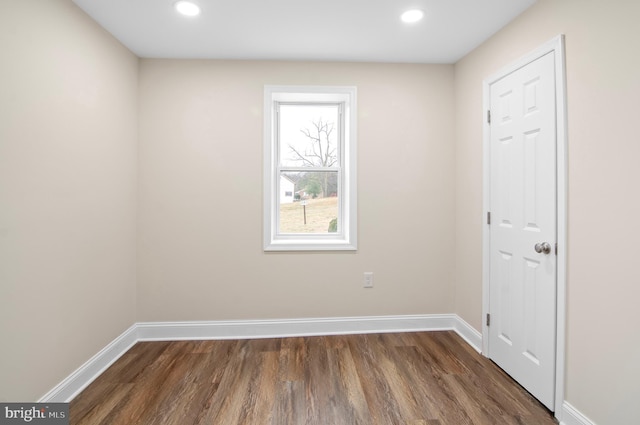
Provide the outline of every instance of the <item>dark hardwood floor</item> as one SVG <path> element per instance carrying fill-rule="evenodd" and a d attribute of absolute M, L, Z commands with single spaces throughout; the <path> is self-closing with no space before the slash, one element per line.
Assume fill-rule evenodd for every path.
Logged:
<path fill-rule="evenodd" d="M 137 424 L 190 425 L 194 424 L 309 425 L 462 425 L 466 424 L 535 425 L 555 424 L 552 414 L 491 362 L 477 353 L 453 332 L 430 332 L 243 340 L 152 342 L 138 343 L 73 400 L 70 406 L 71 424 Z"/>

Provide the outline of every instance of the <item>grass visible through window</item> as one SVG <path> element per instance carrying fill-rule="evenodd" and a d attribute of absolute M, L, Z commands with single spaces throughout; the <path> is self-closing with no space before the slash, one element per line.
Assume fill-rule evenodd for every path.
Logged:
<path fill-rule="evenodd" d="M 304 207 L 302 201 L 298 202 L 280 204 L 280 233 L 302 233 L 307 234 L 312 233 L 321 234 L 328 233 L 331 221 L 338 217 L 338 197 L 333 196 L 324 198 L 308 199 Z M 304 222 L 304 213 L 306 209 L 306 225 Z"/>

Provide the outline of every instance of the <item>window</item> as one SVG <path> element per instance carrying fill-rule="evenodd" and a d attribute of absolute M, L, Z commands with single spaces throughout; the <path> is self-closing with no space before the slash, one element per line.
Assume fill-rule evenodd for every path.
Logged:
<path fill-rule="evenodd" d="M 323 250 L 356 250 L 356 154 L 356 87 L 310 87 L 266 86 L 265 91 L 264 178 L 264 249 L 268 251 Z"/>

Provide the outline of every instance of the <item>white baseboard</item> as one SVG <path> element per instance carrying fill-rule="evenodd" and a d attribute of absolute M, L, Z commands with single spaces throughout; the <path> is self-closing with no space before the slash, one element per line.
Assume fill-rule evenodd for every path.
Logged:
<path fill-rule="evenodd" d="M 135 324 L 128 329 L 81 366 L 75 371 L 52 389 L 38 400 L 38 402 L 69 402 L 80 392 L 92 382 L 112 364 L 132 347 L 138 340 L 137 335 L 136 326 Z"/>
<path fill-rule="evenodd" d="M 480 354 L 482 350 L 482 334 L 457 315 L 453 315 L 455 316 L 454 325 L 454 331 L 472 347 Z"/>
<path fill-rule="evenodd" d="M 562 406 L 561 415 L 560 425 L 597 425 L 589 419 L 576 409 L 572 405 L 565 401 Z"/>
<path fill-rule="evenodd" d="M 439 315 L 374 316 L 364 317 L 289 319 L 194 322 L 162 322 L 138 323 L 138 339 L 147 341 L 164 340 L 219 339 L 272 338 L 283 337 L 353 334 L 396 332 L 428 331 L 443 330 L 456 330 L 456 322 L 461 319 L 452 314 Z"/>
<path fill-rule="evenodd" d="M 475 349 L 480 352 L 482 339 L 481 334 L 458 316 L 454 314 L 436 315 L 373 316 L 363 317 L 257 320 L 188 322 L 156 322 L 136 323 L 41 398 L 38 402 L 68 402 L 93 381 L 138 341 L 213 339 L 242 339 L 351 334 L 428 331 L 453 330 Z"/>

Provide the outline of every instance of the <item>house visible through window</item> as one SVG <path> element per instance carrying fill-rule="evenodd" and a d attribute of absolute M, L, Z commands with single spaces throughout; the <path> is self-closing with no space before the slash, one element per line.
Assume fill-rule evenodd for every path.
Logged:
<path fill-rule="evenodd" d="M 265 87 L 265 250 L 355 250 L 355 220 L 355 87 Z"/>

